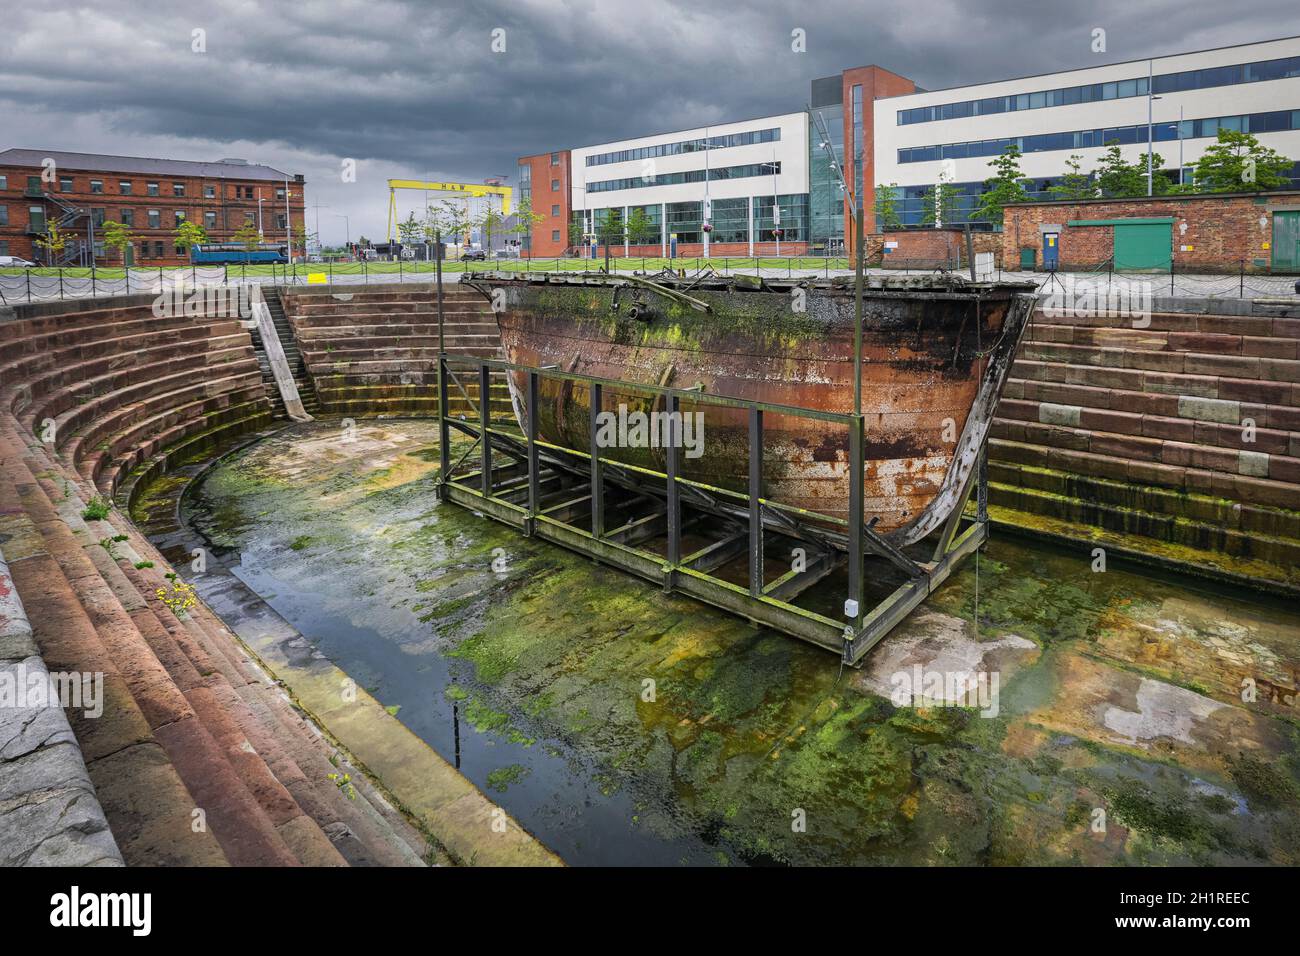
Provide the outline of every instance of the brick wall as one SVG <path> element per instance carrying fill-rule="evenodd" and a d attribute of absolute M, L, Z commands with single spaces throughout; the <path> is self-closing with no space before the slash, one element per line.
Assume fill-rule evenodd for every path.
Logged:
<path fill-rule="evenodd" d="M 71 205 L 89 210 L 103 210 L 104 220 L 121 222 L 122 210 L 131 209 L 136 265 L 177 265 L 188 261 L 188 256 L 175 253 L 176 210 L 183 211 L 186 219 L 206 228 L 210 241 L 228 241 L 249 217 L 257 223 L 260 196 L 262 227 L 267 243 L 285 243 L 286 230 L 278 226 L 276 216 L 284 214 L 283 180 L 242 179 L 235 175 L 224 178 L 58 168 L 54 182 L 40 182 L 40 190 Z M 8 242 L 8 254 L 34 260 L 42 258 L 30 232 L 32 206 L 42 206 L 50 220 L 63 214 L 55 203 L 26 195 L 29 177 L 41 176 L 41 167 L 0 166 L 6 187 L 0 190 L 0 204 L 7 208 L 7 225 L 0 219 L 0 241 Z M 288 180 L 290 225 L 295 230 L 304 224 L 304 181 Z M 85 239 L 87 234 L 85 217 L 62 230 L 68 239 Z M 122 260 L 116 251 L 106 249 L 98 264 L 118 266 Z M 158 227 L 149 226 L 149 210 L 158 210 Z M 120 192 L 120 182 L 130 182 L 130 195 Z M 206 225 L 205 213 L 214 213 L 214 225 Z M 99 181 L 102 192 L 92 192 L 92 181 Z M 150 183 L 157 184 L 157 195 L 148 195 Z M 71 189 L 62 189 L 62 179 L 71 180 Z M 176 184 L 183 186 L 184 196 L 175 195 Z M 100 228 L 95 226 L 96 241 L 100 240 Z M 240 167 L 232 164 L 231 172 L 236 175 Z M 157 244 L 162 243 L 162 255 L 157 255 Z"/>
<path fill-rule="evenodd" d="M 563 255 L 569 244 L 568 230 L 570 209 L 570 154 L 567 149 L 554 154 L 549 152 L 521 158 L 518 163 L 529 168 L 533 214 L 544 217 L 531 228 L 528 254 L 533 257 L 557 257 Z M 553 154 L 558 162 L 553 164 Z"/>
<path fill-rule="evenodd" d="M 1069 221 L 1138 218 L 1173 218 L 1173 263 L 1175 271 L 1237 272 L 1244 262 L 1247 271 L 1265 271 L 1271 258 L 1272 214 L 1275 209 L 1300 209 L 1300 193 L 1256 193 L 1235 195 L 1159 197 L 1123 200 L 1093 200 L 1082 202 L 1042 202 L 1007 206 L 1002 237 L 1002 255 L 1004 263 L 1018 264 L 1022 247 L 1035 249 L 1037 266 L 1042 267 L 1040 225 L 1060 225 L 1060 258 L 1063 266 L 1094 267 L 1113 256 L 1113 226 L 1068 226 Z"/>

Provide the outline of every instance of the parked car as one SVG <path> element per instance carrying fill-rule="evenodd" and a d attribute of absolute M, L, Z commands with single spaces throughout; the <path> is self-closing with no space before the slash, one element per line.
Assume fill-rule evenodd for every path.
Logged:
<path fill-rule="evenodd" d="M 487 255 L 483 249 L 465 251 L 461 258 L 468 261 L 486 261 Z"/>
<path fill-rule="evenodd" d="M 35 267 L 36 263 L 16 256 L 0 256 L 0 268 L 8 267 L 17 268 L 30 268 Z"/>

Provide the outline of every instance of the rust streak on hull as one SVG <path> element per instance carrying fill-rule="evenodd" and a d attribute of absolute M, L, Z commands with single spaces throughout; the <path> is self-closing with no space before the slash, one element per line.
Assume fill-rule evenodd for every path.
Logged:
<path fill-rule="evenodd" d="M 749 290 L 718 279 L 689 292 L 712 309 L 705 315 L 648 289 L 588 277 L 582 280 L 480 279 L 479 288 L 504 289 L 506 306 L 497 319 L 509 361 L 530 367 L 556 366 L 565 371 L 645 385 L 667 385 L 752 401 L 851 414 L 853 398 L 853 294 L 841 284 L 811 283 L 805 288 Z M 1017 340 L 1033 301 L 1022 285 L 967 287 L 950 279 L 870 289 L 866 294 L 862 369 L 865 435 L 865 517 L 897 545 L 919 539 L 946 516 L 956 498 L 973 457 L 962 452 L 982 440 L 1010 361 L 1004 328 Z M 842 519 L 848 516 L 848 429 L 835 423 L 768 412 L 765 417 L 764 494 L 769 499 Z M 747 472 L 747 419 L 744 410 L 706 406 L 701 454 L 681 460 L 683 477 L 743 491 Z M 545 441 L 589 451 L 589 391 L 581 384 L 542 380 L 539 431 Z M 619 461 L 664 470 L 664 449 L 620 445 L 604 452 Z M 606 388 L 603 410 L 658 411 L 645 397 Z M 526 374 L 515 371 L 509 376 L 516 412 L 522 416 Z M 688 398 L 682 398 L 683 413 L 697 411 Z"/>

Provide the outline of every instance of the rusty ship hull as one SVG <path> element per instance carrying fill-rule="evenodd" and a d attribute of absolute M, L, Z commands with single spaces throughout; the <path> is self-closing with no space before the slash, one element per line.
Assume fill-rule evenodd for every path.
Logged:
<path fill-rule="evenodd" d="M 494 296 L 505 357 L 512 363 L 643 385 L 690 389 L 737 399 L 850 414 L 854 407 L 854 306 L 852 284 L 834 280 L 798 283 L 746 282 L 733 278 L 654 282 L 588 275 L 556 277 L 467 276 L 482 292 Z M 976 284 L 948 276 L 901 281 L 873 279 L 864 294 L 862 385 L 864 425 L 864 515 L 894 545 L 912 544 L 940 524 L 957 505 L 996 408 L 997 400 L 1035 298 L 1026 284 Z M 843 424 L 767 411 L 764 424 L 763 497 L 837 519 L 848 518 L 849 433 Z M 742 409 L 692 405 L 689 396 L 681 396 L 682 414 L 702 413 L 702 440 L 692 454 L 679 457 L 683 477 L 743 492 L 748 474 L 747 413 Z M 538 437 L 554 444 L 589 452 L 591 392 L 584 383 L 542 378 L 539 399 Z M 606 387 L 601 409 L 614 415 L 662 411 L 662 400 Z M 633 443 L 601 449 L 611 459 L 663 471 L 666 451 Z M 526 414 L 527 372 L 508 372 L 512 401 L 522 426 Z"/>

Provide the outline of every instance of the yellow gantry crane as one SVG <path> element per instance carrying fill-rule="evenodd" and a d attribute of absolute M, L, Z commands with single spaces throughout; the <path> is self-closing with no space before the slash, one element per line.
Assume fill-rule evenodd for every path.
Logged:
<path fill-rule="evenodd" d="M 503 185 L 442 182 L 430 182 L 410 180 L 391 179 L 387 181 L 390 191 L 390 201 L 388 223 L 388 242 L 396 242 L 397 216 L 396 191 L 402 189 L 459 194 L 477 198 L 495 195 L 501 196 L 502 204 L 501 215 L 507 217 L 510 213 L 510 203 L 513 192 L 512 187 Z"/>

